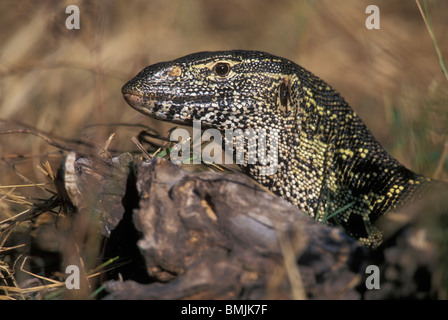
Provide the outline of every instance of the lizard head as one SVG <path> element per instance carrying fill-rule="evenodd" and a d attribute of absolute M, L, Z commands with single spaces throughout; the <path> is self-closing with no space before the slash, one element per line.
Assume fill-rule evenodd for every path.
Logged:
<path fill-rule="evenodd" d="M 158 63 L 147 67 L 123 86 L 122 92 L 127 103 L 137 110 L 153 118 L 188 125 L 194 120 L 199 120 L 203 125 L 220 129 L 255 128 L 267 123 L 284 129 L 286 121 L 293 122 L 294 115 L 293 92 L 299 92 L 291 89 L 296 83 L 294 75 L 298 72 L 298 66 L 291 61 L 258 51 L 237 51 L 199 52 L 172 61 Z"/>

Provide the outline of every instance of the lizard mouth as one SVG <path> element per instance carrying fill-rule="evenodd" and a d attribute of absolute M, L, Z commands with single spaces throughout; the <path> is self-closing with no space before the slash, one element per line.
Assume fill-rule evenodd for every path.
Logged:
<path fill-rule="evenodd" d="M 136 93 L 123 92 L 123 96 L 125 100 L 130 106 L 138 111 L 148 115 L 152 115 L 151 110 L 152 110 L 154 106 L 155 100 Z"/>
<path fill-rule="evenodd" d="M 199 104 L 206 105 L 211 102 L 215 102 L 219 99 L 213 96 L 207 95 L 180 95 L 164 93 L 159 93 L 153 92 L 149 93 L 143 93 L 139 91 L 123 87 L 122 89 L 122 93 L 127 103 L 132 107 L 140 111 L 141 108 L 146 109 L 152 108 L 156 104 L 166 102 L 171 103 L 177 105 L 181 105 L 190 102 L 195 102 Z"/>
<path fill-rule="evenodd" d="M 148 102 L 154 102 L 154 99 L 152 99 L 149 97 L 145 97 L 142 95 L 137 93 L 131 92 L 123 92 L 123 96 L 126 101 L 130 106 L 134 107 L 138 106 L 142 106 L 148 104 Z"/>
<path fill-rule="evenodd" d="M 191 115 L 185 114 L 182 116 L 174 114 L 171 110 L 166 110 L 166 106 L 161 103 L 165 100 L 157 96 L 153 95 L 143 95 L 135 92 L 123 91 L 123 96 L 127 103 L 133 108 L 139 112 L 152 118 L 159 120 L 165 121 L 169 121 L 175 123 L 186 125 L 191 121 Z"/>

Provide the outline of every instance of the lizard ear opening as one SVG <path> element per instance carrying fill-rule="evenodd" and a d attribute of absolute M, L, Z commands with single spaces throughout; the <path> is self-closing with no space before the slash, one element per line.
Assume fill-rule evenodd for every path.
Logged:
<path fill-rule="evenodd" d="M 289 79 L 284 79 L 280 85 L 279 88 L 279 110 L 285 115 L 287 115 L 290 111 L 289 105 L 290 91 L 290 83 Z"/>

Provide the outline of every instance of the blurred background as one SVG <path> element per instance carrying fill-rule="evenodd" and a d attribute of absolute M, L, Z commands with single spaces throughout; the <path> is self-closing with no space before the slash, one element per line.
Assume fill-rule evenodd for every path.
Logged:
<path fill-rule="evenodd" d="M 19 127 L 3 120 L 18 120 L 45 132 L 71 139 L 87 138 L 102 144 L 111 132 L 117 132 L 112 146 L 123 151 L 135 148 L 129 137 L 136 133 L 126 127 L 104 127 L 99 124 L 126 123 L 155 124 L 127 106 L 121 95 L 121 86 L 147 65 L 203 50 L 256 49 L 291 59 L 325 80 L 342 94 L 388 151 L 410 168 L 432 177 L 448 137 L 448 82 L 442 73 L 435 49 L 415 1 L 387 0 L 380 1 L 338 0 L 245 0 L 138 1 L 24 1 L 0 0 L 0 113 L 2 132 Z M 15 177 L 8 175 L 14 158 L 20 155 L 20 163 L 31 154 L 35 162 L 53 150 L 44 140 L 28 134 L 0 135 L 1 184 L 9 184 Z M 448 2 L 443 0 L 428 0 L 428 13 L 442 56 L 448 57 Z M 81 21 L 80 30 L 67 30 L 65 7 L 71 4 L 79 6 Z M 368 30 L 365 26 L 366 6 L 376 4 L 380 10 L 380 30 Z M 438 177 L 447 178 L 448 159 Z"/>
<path fill-rule="evenodd" d="M 299 0 L 239 0 L 141 1 L 16 1 L 0 0 L 0 116 L 2 120 L 18 120 L 45 132 L 71 139 L 78 139 L 85 135 L 99 143 L 103 143 L 111 132 L 116 132 L 113 146 L 125 150 L 134 148 L 127 127 L 86 127 L 90 125 L 117 123 L 152 123 L 148 119 L 127 106 L 121 95 L 120 87 L 145 66 L 198 51 L 232 49 L 256 49 L 291 59 L 322 78 L 339 91 L 367 124 L 377 139 L 397 158 L 412 169 L 433 176 L 447 138 L 448 115 L 448 81 L 444 77 L 432 42 L 415 1 Z M 0 156 L 4 159 L 13 155 L 44 154 L 50 150 L 46 142 L 32 135 L 13 134 L 0 136 Z M 428 0 L 428 11 L 441 54 L 448 57 L 448 1 Z M 65 7 L 71 4 L 79 6 L 81 21 L 80 30 L 67 30 Z M 371 3 L 380 8 L 380 30 L 368 30 L 365 26 L 366 8 Z M 2 124 L 2 130 L 14 128 L 14 124 Z M 447 159 L 441 176 L 446 177 Z"/>
<path fill-rule="evenodd" d="M 33 132 L 44 132 L 50 136 L 73 140 L 83 140 L 103 146 L 111 133 L 116 133 L 110 148 L 122 152 L 138 150 L 131 140 L 142 128 L 119 125 L 140 123 L 157 127 L 158 123 L 138 113 L 127 105 L 121 95 L 121 86 L 147 65 L 199 51 L 233 49 L 251 49 L 265 51 L 294 61 L 323 79 L 340 92 L 365 122 L 373 134 L 394 157 L 414 171 L 433 177 L 448 180 L 448 81 L 443 74 L 436 50 L 415 1 L 391 0 L 374 1 L 344 0 L 228 0 L 224 1 L 212 0 L 138 0 L 118 1 L 0 0 L 0 186 L 8 186 L 26 182 L 35 183 L 48 181 L 40 168 L 43 160 L 49 160 L 53 171 L 57 169 L 64 153 Z M 428 15 L 442 56 L 448 61 L 448 0 L 427 0 Z M 39 189 L 0 187 L 0 220 L 24 210 L 27 204 L 13 200 L 23 195 L 30 199 L 45 197 Z M 65 25 L 67 5 L 76 4 L 80 10 L 80 30 L 68 30 Z M 380 30 L 368 30 L 365 25 L 367 5 L 376 4 L 380 10 Z"/>

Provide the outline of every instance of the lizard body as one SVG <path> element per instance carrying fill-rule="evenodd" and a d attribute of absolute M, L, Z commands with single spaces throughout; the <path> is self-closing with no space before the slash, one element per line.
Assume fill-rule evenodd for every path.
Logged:
<path fill-rule="evenodd" d="M 375 139 L 361 120 L 340 95 L 321 79 L 289 60 L 258 51 L 233 50 L 235 51 L 199 52 L 168 62 L 157 63 L 142 70 L 138 75 L 123 86 L 122 92 L 128 104 L 142 113 L 157 119 L 191 126 L 193 120 L 199 120 L 206 127 L 215 128 L 223 132 L 228 129 L 264 129 L 278 132 L 278 168 L 276 173 L 269 175 L 260 175 L 261 164 L 241 164 L 244 171 L 279 196 L 287 200 L 318 221 L 340 225 L 349 234 L 370 246 L 377 246 L 381 241 L 381 232 L 372 224 L 386 212 L 394 211 L 408 201 L 418 198 L 423 191 L 438 186 L 436 182 L 410 171 L 389 155 Z"/>

